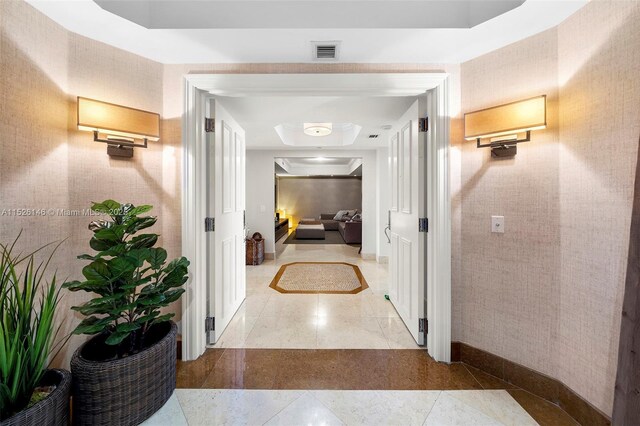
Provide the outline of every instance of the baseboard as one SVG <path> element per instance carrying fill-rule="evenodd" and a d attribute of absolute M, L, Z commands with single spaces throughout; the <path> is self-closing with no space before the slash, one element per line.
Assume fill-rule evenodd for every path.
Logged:
<path fill-rule="evenodd" d="M 500 379 L 517 386 L 552 403 L 556 404 L 582 425 L 589 426 L 611 425 L 611 418 L 584 399 L 563 383 L 556 379 L 486 351 L 471 346 L 461 342 L 451 342 L 451 362 L 462 362 L 479 369 Z"/>
<path fill-rule="evenodd" d="M 382 264 L 387 264 L 389 263 L 389 259 L 388 256 L 377 256 L 377 263 Z"/>
<path fill-rule="evenodd" d="M 376 256 L 375 253 L 361 253 L 361 258 L 365 260 L 376 260 Z"/>
<path fill-rule="evenodd" d="M 273 252 L 265 252 L 264 254 L 264 258 L 267 260 L 275 260 L 275 253 Z"/>

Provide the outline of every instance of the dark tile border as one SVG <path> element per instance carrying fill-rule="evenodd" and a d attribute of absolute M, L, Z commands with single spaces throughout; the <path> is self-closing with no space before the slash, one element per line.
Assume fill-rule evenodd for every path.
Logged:
<path fill-rule="evenodd" d="M 584 426 L 594 426 L 611 425 L 611 419 L 577 394 L 563 383 L 558 380 L 516 363 L 496 355 L 460 342 L 452 342 L 451 350 L 452 362 L 463 362 L 538 396 L 558 406 L 568 413 L 571 417 Z"/>

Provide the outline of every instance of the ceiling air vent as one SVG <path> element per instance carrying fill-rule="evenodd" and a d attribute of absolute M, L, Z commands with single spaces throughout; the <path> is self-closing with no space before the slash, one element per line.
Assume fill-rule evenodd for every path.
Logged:
<path fill-rule="evenodd" d="M 325 42 L 312 42 L 313 48 L 313 60 L 318 61 L 334 61 L 338 60 L 339 48 L 339 42 L 335 41 L 329 41 Z"/>
<path fill-rule="evenodd" d="M 368 136 L 370 139 L 374 139 L 379 137 L 379 135 L 377 134 L 371 134 Z"/>

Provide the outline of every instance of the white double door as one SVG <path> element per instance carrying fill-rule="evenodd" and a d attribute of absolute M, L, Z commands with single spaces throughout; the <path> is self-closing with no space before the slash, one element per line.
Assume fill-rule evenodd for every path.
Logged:
<path fill-rule="evenodd" d="M 246 297 L 245 242 L 245 133 L 242 128 L 225 109 L 221 100 L 212 98 L 209 102 L 207 116 L 214 119 L 214 131 L 207 134 L 207 154 L 208 158 L 207 177 L 208 184 L 207 193 L 207 217 L 214 219 L 214 230 L 207 233 L 207 258 L 210 263 L 208 270 L 208 316 L 214 319 L 209 321 L 214 329 L 208 331 L 207 343 L 215 343 L 219 338 Z"/>
<path fill-rule="evenodd" d="M 426 133 L 419 130 L 420 106 L 420 99 L 413 104 L 390 131 L 389 156 L 391 184 L 390 235 L 391 242 L 389 295 L 391 301 L 417 343 L 421 345 L 425 344 L 426 324 L 425 291 L 426 287 L 426 233 L 419 230 L 420 219 L 426 217 L 426 196 L 425 151 Z"/>

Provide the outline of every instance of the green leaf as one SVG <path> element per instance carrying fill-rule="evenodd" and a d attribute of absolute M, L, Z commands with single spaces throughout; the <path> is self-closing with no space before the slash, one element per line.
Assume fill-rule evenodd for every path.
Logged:
<path fill-rule="evenodd" d="M 94 238 L 111 242 L 120 242 L 123 237 L 125 232 L 125 228 L 121 225 L 115 225 L 111 227 L 99 230 L 94 234 Z"/>
<path fill-rule="evenodd" d="M 77 326 L 73 332 L 73 334 L 96 334 L 103 331 L 108 327 L 111 322 L 110 318 L 99 318 L 92 316 L 86 318 Z"/>
<path fill-rule="evenodd" d="M 83 268 L 82 272 L 87 280 L 93 280 L 97 281 L 101 280 L 110 281 L 112 277 L 108 267 L 104 260 L 96 260 Z"/>
<path fill-rule="evenodd" d="M 151 254 L 150 249 L 144 248 L 137 249 L 133 249 L 126 253 L 126 258 L 127 258 L 138 267 L 142 266 L 145 260 L 147 260 Z"/>
<path fill-rule="evenodd" d="M 114 332 L 106 339 L 105 343 L 109 345 L 117 345 L 119 344 L 132 333 L 128 332 Z"/>
<path fill-rule="evenodd" d="M 149 216 L 151 217 L 133 218 L 127 222 L 127 230 L 126 228 L 127 233 L 132 234 L 143 229 L 148 228 L 152 226 L 157 222 L 157 218 L 153 216 Z"/>
<path fill-rule="evenodd" d="M 136 216 L 147 212 L 153 209 L 153 206 L 149 205 L 143 205 L 135 207 L 134 207 L 126 213 L 131 216 Z"/>
<path fill-rule="evenodd" d="M 143 248 L 151 248 L 157 242 L 158 236 L 157 234 L 142 234 L 131 239 L 130 244 L 131 249 Z"/>
<path fill-rule="evenodd" d="M 121 204 L 113 200 L 108 199 L 100 203 L 92 203 L 92 210 L 96 212 L 103 213 L 110 215 L 114 215 L 116 213 L 121 210 L 122 206 Z"/>
<path fill-rule="evenodd" d="M 164 294 L 160 293 L 158 294 L 154 294 L 147 296 L 140 296 L 138 300 L 138 301 L 141 305 L 146 306 L 155 305 L 164 301 L 165 297 Z"/>
<path fill-rule="evenodd" d="M 165 249 L 161 248 L 151 248 L 149 256 L 147 260 L 153 269 L 157 270 L 161 268 L 165 262 L 167 258 L 167 253 Z"/>
<path fill-rule="evenodd" d="M 132 275 L 138 265 L 136 263 L 135 259 L 130 258 L 127 256 L 123 256 L 119 257 L 116 257 L 106 262 L 112 277 L 116 278 L 120 278 L 124 277 L 128 275 Z"/>
<path fill-rule="evenodd" d="M 84 260 L 94 260 L 97 258 L 93 256 L 88 254 L 83 254 L 78 256 L 77 255 L 77 259 Z"/>
<path fill-rule="evenodd" d="M 91 238 L 89 244 L 92 249 L 99 252 L 110 249 L 114 244 L 114 242 L 107 241 L 94 238 Z"/>
<path fill-rule="evenodd" d="M 164 322 L 168 321 L 176 315 L 173 313 L 168 313 L 170 314 L 165 314 L 160 316 L 155 319 L 154 319 L 152 323 L 155 324 Z"/>
<path fill-rule="evenodd" d="M 161 313 L 158 311 L 154 311 L 146 315 L 138 317 L 135 321 L 137 323 L 141 325 L 156 318 Z"/>
<path fill-rule="evenodd" d="M 116 332 L 123 332 L 129 333 L 138 329 L 141 328 L 141 325 L 136 323 L 132 323 L 126 322 L 127 323 L 122 323 L 118 324 L 116 328 Z"/>
<path fill-rule="evenodd" d="M 96 220 L 98 221 L 93 221 L 89 224 L 88 229 L 95 232 L 101 229 L 108 228 L 114 225 L 114 223 L 109 221 L 101 220 Z"/>

